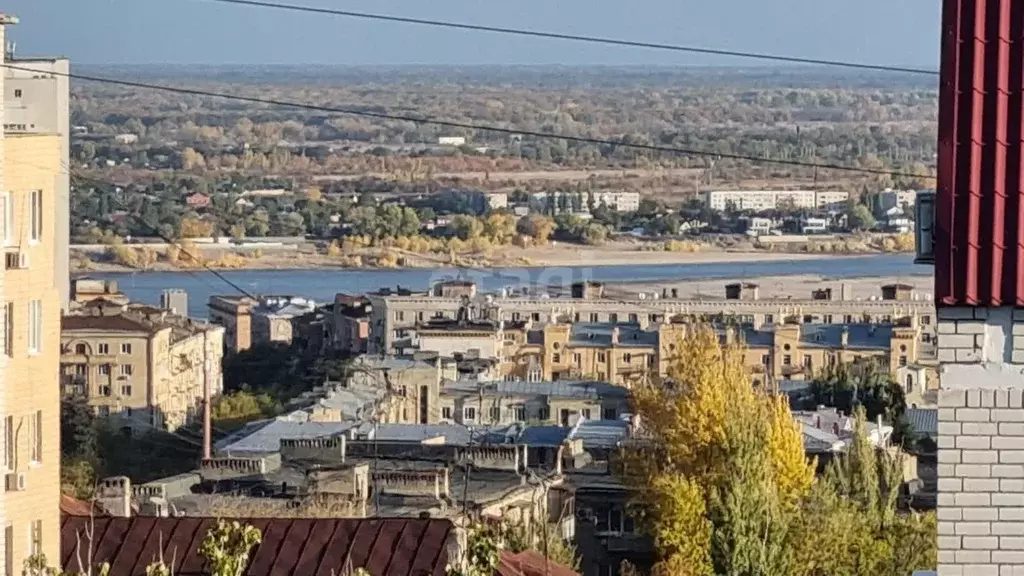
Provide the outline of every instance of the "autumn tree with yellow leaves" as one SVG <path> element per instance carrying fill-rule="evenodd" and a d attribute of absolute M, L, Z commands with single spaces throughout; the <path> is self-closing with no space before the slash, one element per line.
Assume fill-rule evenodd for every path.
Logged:
<path fill-rule="evenodd" d="M 636 492 L 631 513 L 652 538 L 660 561 L 652 569 L 653 576 L 852 576 L 899 573 L 898 569 L 917 563 L 918 570 L 934 566 L 934 520 L 896 512 L 893 488 L 900 486 L 892 471 L 899 461 L 879 453 L 861 433 L 850 456 L 838 456 L 825 479 L 815 480 L 815 463 L 806 459 L 801 430 L 791 415 L 786 399 L 754 389 L 744 363 L 740 346 L 722 345 L 712 329 L 696 326 L 677 344 L 665 379 L 632 391 L 639 436 L 624 448 L 620 470 L 624 483 Z M 893 543 L 885 538 L 885 529 L 909 538 L 922 545 L 922 552 L 897 560 Z M 888 485 L 867 479 L 888 478 Z"/>

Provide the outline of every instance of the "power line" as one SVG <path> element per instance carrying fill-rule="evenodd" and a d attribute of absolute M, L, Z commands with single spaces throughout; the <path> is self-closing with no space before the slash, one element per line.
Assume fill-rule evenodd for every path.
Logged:
<path fill-rule="evenodd" d="M 318 14 L 437 27 L 572 41 L 709 55 L 723 56 L 781 62 L 913 74 L 936 76 L 940 73 L 936 70 L 825 59 L 770 54 L 754 52 L 648 42 L 535 30 L 471 24 L 455 22 L 333 9 L 258 0 L 207 0 L 213 2 L 245 6 L 277 9 Z"/>
<path fill-rule="evenodd" d="M 880 169 L 863 168 L 833 164 L 769 158 L 730 153 L 721 153 L 704 150 L 645 144 L 581 136 L 564 135 L 528 130 L 523 130 L 421 117 L 399 115 L 311 104 L 222 93 L 198 89 L 177 87 L 71 73 L 47 72 L 52 75 L 87 81 L 214 98 L 348 115 L 472 130 L 494 132 L 503 134 L 569 141 L 578 143 L 627 148 L 673 154 L 736 160 L 796 167 L 823 169 L 906 178 L 934 178 L 924 175 Z M 5 63 L 1 66 L 14 70 L 37 71 Z"/>

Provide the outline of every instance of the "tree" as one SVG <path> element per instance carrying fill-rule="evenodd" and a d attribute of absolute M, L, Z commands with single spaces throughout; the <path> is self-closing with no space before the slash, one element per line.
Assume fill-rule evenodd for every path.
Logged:
<path fill-rule="evenodd" d="M 505 245 L 511 242 L 515 235 L 517 230 L 517 222 L 516 217 L 508 213 L 500 213 L 496 212 L 489 215 L 484 222 L 484 234 L 496 244 L 501 245 Z"/>
<path fill-rule="evenodd" d="M 229 523 L 223 520 L 218 520 L 216 525 L 209 530 L 202 543 L 200 553 L 209 563 L 211 576 L 242 576 L 249 563 L 249 557 L 252 549 L 260 543 L 262 538 L 261 532 L 255 527 L 235 521 Z"/>
<path fill-rule="evenodd" d="M 535 244 L 542 246 L 547 244 L 555 230 L 555 225 L 554 220 L 540 215 L 533 215 L 521 218 L 517 224 L 517 228 L 520 234 L 532 238 Z"/>
<path fill-rule="evenodd" d="M 680 348 L 668 370 L 668 381 L 635 389 L 633 411 L 638 417 L 644 441 L 628 449 L 624 455 L 624 479 L 638 494 L 634 505 L 643 525 L 652 536 L 662 561 L 657 569 L 668 573 L 705 576 L 713 574 L 787 574 L 792 562 L 790 529 L 800 502 L 813 484 L 813 467 L 807 462 L 802 447 L 802 435 L 781 398 L 767 396 L 753 389 L 739 348 L 721 346 L 714 331 L 699 326 L 673 346 Z"/>
<path fill-rule="evenodd" d="M 178 238 L 207 238 L 212 236 L 214 231 L 214 226 L 212 221 L 194 217 L 185 217 L 180 220 L 178 230 Z"/>
<path fill-rule="evenodd" d="M 868 419 L 874 421 L 880 417 L 895 428 L 894 441 L 905 446 L 911 445 L 915 439 L 905 417 L 906 401 L 904 389 L 887 370 L 881 369 L 873 362 L 862 362 L 854 364 L 843 364 L 828 368 L 818 374 L 810 384 L 807 395 L 801 402 L 803 409 L 813 410 L 818 406 L 830 406 L 846 414 L 851 414 L 859 407 L 863 408 Z"/>
<path fill-rule="evenodd" d="M 584 229 L 580 240 L 585 244 L 593 246 L 601 245 L 605 243 L 609 234 L 608 228 L 601 224 L 590 222 Z"/>
<path fill-rule="evenodd" d="M 468 240 L 479 237 L 483 233 L 484 227 L 480 220 L 472 216 L 462 214 L 458 214 L 453 217 L 449 225 L 449 228 L 453 235 L 463 240 Z"/>
<path fill-rule="evenodd" d="M 860 230 L 869 230 L 875 226 L 876 221 L 869 208 L 862 204 L 857 204 L 849 210 L 847 215 L 848 219 L 848 225 L 851 229 Z"/>

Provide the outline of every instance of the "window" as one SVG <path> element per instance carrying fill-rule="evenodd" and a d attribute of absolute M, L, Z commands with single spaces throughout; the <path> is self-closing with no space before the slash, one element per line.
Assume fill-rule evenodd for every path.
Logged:
<path fill-rule="evenodd" d="M 405 315 L 404 311 L 396 311 L 395 314 L 395 320 L 398 322 L 403 322 L 405 319 Z"/>
<path fill-rule="evenodd" d="M 788 366 L 792 365 L 791 356 L 789 355 L 784 355 L 783 358 L 783 365 Z"/>
<path fill-rule="evenodd" d="M 489 411 L 490 413 L 490 419 L 493 421 L 500 421 L 501 415 L 501 408 L 498 406 L 492 406 Z"/>
<path fill-rule="evenodd" d="M 472 407 L 464 407 L 463 414 L 463 419 L 467 421 L 474 421 L 476 418 L 476 408 Z"/>
<path fill-rule="evenodd" d="M 403 385 L 403 386 L 400 387 L 400 395 L 403 399 L 407 397 L 407 387 Z"/>
<path fill-rule="evenodd" d="M 813 315 L 804 315 L 803 318 L 803 323 L 808 324 L 813 323 L 814 319 Z"/>
<path fill-rule="evenodd" d="M 31 192 L 30 197 L 30 241 L 37 242 L 41 239 L 42 231 L 43 206 L 42 203 L 42 191 L 36 190 Z"/>
<path fill-rule="evenodd" d="M 581 410 L 581 414 L 583 418 L 589 420 L 591 417 L 591 411 L 588 407 L 587 409 L 583 409 Z"/>
<path fill-rule="evenodd" d="M 513 407 L 514 412 L 515 420 L 519 422 L 523 422 L 527 420 L 527 411 L 525 405 L 518 405 Z"/>
<path fill-rule="evenodd" d="M 441 411 L 442 419 L 450 420 L 452 417 L 452 408 L 447 406 L 443 407 Z"/>
<path fill-rule="evenodd" d="M 425 317 L 424 312 L 417 312 L 417 321 L 419 322 L 423 322 Z"/>
<path fill-rule="evenodd" d="M 590 322 L 595 323 L 599 322 L 599 317 L 598 313 L 591 313 L 590 316 Z"/>
<path fill-rule="evenodd" d="M 582 362 L 582 355 L 579 353 L 574 353 L 573 356 L 573 363 L 577 366 L 581 366 Z"/>
<path fill-rule="evenodd" d="M 615 313 L 610 313 L 609 316 L 609 323 L 615 324 L 618 323 L 618 315 Z"/>
<path fill-rule="evenodd" d="M 428 386 L 420 386 L 419 403 L 419 424 L 427 424 L 429 419 L 429 390 Z"/>
<path fill-rule="evenodd" d="M 98 387 L 98 392 L 100 396 L 110 397 L 112 394 L 112 387 L 108 384 L 103 384 Z"/>
<path fill-rule="evenodd" d="M 7 471 L 14 471 L 16 466 L 15 458 L 16 452 L 15 435 L 14 420 L 13 416 L 7 416 L 4 421 L 5 444 L 4 448 L 5 462 Z"/>
<path fill-rule="evenodd" d="M 843 319 L 843 323 L 845 324 L 849 324 L 853 323 L 853 315 L 849 314 L 845 314 Z"/>
<path fill-rule="evenodd" d="M 23 94 L 23 93 L 22 89 L 15 89 L 14 92 L 14 97 L 17 98 L 21 98 Z"/>
<path fill-rule="evenodd" d="M 519 312 L 513 312 L 512 315 L 512 321 L 517 322 L 521 320 L 521 316 Z"/>
<path fill-rule="evenodd" d="M 630 313 L 632 314 L 629 314 L 629 322 L 632 323 L 638 323 L 638 315 L 634 313 Z M 652 322 L 654 321 L 652 318 Z"/>
<path fill-rule="evenodd" d="M 122 343 L 121 346 L 121 353 L 124 354 L 131 354 L 132 352 L 132 344 L 130 343 Z"/>
<path fill-rule="evenodd" d="M 42 342 L 42 300 L 31 300 L 29 304 L 29 353 L 37 353 L 41 350 Z"/>
<path fill-rule="evenodd" d="M 899 358 L 898 363 L 899 361 L 899 366 L 903 367 L 907 366 L 908 360 L 907 356 L 903 355 L 902 354 Z"/>
<path fill-rule="evenodd" d="M 16 244 L 15 236 L 14 217 L 14 206 L 13 195 L 9 192 L 3 193 L 3 237 L 5 246 L 12 246 Z"/>
<path fill-rule="evenodd" d="M 102 343 L 98 345 L 98 353 L 102 355 L 108 355 L 109 353 L 109 344 L 105 343 Z"/>
<path fill-rule="evenodd" d="M 99 366 L 99 374 L 105 376 L 109 376 L 111 373 L 111 369 L 110 365 L 105 364 Z"/>
<path fill-rule="evenodd" d="M 769 366 L 770 364 L 770 355 L 768 354 L 763 354 L 761 358 L 761 364 L 765 366 Z"/>
<path fill-rule="evenodd" d="M 576 323 L 579 323 L 580 321 L 580 314 L 581 313 L 577 312 L 573 314 L 574 320 L 572 320 Z"/>
<path fill-rule="evenodd" d="M 833 317 L 831 314 L 827 314 L 823 316 L 823 322 L 827 324 L 832 324 L 833 322 Z"/>
<path fill-rule="evenodd" d="M 540 322 L 540 314 L 539 312 L 535 312 L 531 314 L 531 320 L 534 322 Z"/>
<path fill-rule="evenodd" d="M 88 365 L 84 364 L 75 364 L 74 367 L 76 376 L 85 377 L 88 373 Z"/>
<path fill-rule="evenodd" d="M 4 331 L 3 335 L 4 341 L 4 348 L 5 352 L 8 357 L 13 357 L 13 346 L 14 340 L 13 336 L 14 316 L 14 302 L 8 302 L 4 308 L 3 314 L 4 316 Z"/>
<path fill-rule="evenodd" d="M 37 410 L 31 420 L 31 462 L 37 463 L 42 461 L 43 425 L 43 415 L 41 410 Z"/>
<path fill-rule="evenodd" d="M 30 545 L 31 555 L 34 556 L 41 554 L 42 550 L 42 520 L 35 520 L 31 522 L 30 533 Z"/>
<path fill-rule="evenodd" d="M 632 354 L 628 353 L 624 353 L 623 356 L 623 362 L 626 364 L 630 364 L 632 361 Z"/>
<path fill-rule="evenodd" d="M 804 355 L 803 360 L 803 366 L 807 368 L 811 368 L 812 366 L 812 357 L 809 355 Z"/>
<path fill-rule="evenodd" d="M 132 385 L 130 384 L 123 384 L 120 389 L 121 396 L 129 396 L 129 398 L 132 394 Z"/>
<path fill-rule="evenodd" d="M 931 320 L 929 315 L 922 315 L 920 320 L 922 325 L 929 325 L 931 324 Z"/>
<path fill-rule="evenodd" d="M 560 355 L 561 354 L 556 353 L 552 355 L 552 362 L 556 364 L 561 362 Z"/>
<path fill-rule="evenodd" d="M 764 323 L 767 324 L 772 324 L 774 319 L 772 314 L 766 314 L 765 316 Z"/>
<path fill-rule="evenodd" d="M 906 387 L 906 393 L 908 394 L 913 393 L 914 389 L 914 383 L 912 374 L 907 374 L 905 379 Z"/>
<path fill-rule="evenodd" d="M 544 406 L 539 409 L 539 420 L 546 421 L 550 420 L 551 415 L 550 412 L 550 407 Z"/>
<path fill-rule="evenodd" d="M 4 540 L 5 556 L 5 576 L 15 576 L 14 566 L 13 535 L 14 533 L 12 524 L 7 524 L 5 528 Z"/>
<path fill-rule="evenodd" d="M 133 366 L 130 364 L 125 364 L 120 366 L 120 375 L 125 377 L 133 375 Z"/>
<path fill-rule="evenodd" d="M 80 343 L 75 346 L 75 354 L 80 355 L 85 355 L 87 352 L 87 348 L 85 344 L 81 343 Z"/>
<path fill-rule="evenodd" d="M 606 353 L 604 352 L 599 352 L 597 355 L 597 359 L 599 363 L 603 363 L 606 362 Z"/>
<path fill-rule="evenodd" d="M 617 417 L 616 410 L 613 408 L 605 408 L 603 411 L 603 420 L 615 420 Z"/>

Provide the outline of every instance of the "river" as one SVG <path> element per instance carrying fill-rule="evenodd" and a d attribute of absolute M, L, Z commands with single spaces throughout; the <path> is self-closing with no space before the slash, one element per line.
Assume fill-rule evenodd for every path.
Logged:
<path fill-rule="evenodd" d="M 319 303 L 331 301 L 336 293 L 360 294 L 386 287 L 394 288 L 399 286 L 425 290 L 433 281 L 460 277 L 476 280 L 484 290 L 499 290 L 505 287 L 531 285 L 565 285 L 570 282 L 584 279 L 611 283 L 711 279 L 747 279 L 770 275 L 799 275 L 812 274 L 835 279 L 878 276 L 903 276 L 932 275 L 933 267 L 914 264 L 912 255 L 873 255 L 873 256 L 771 261 L 620 266 L 529 268 L 505 268 L 490 270 L 426 269 L 374 270 L 335 270 L 327 269 L 222 271 L 222 276 L 242 289 L 253 294 L 285 294 L 309 297 Z M 121 290 L 134 301 L 157 304 L 162 289 L 177 288 L 188 291 L 190 317 L 205 318 L 209 295 L 238 293 L 230 285 L 210 272 L 201 270 L 174 272 L 100 273 L 87 275 L 94 278 L 117 279 Z"/>

